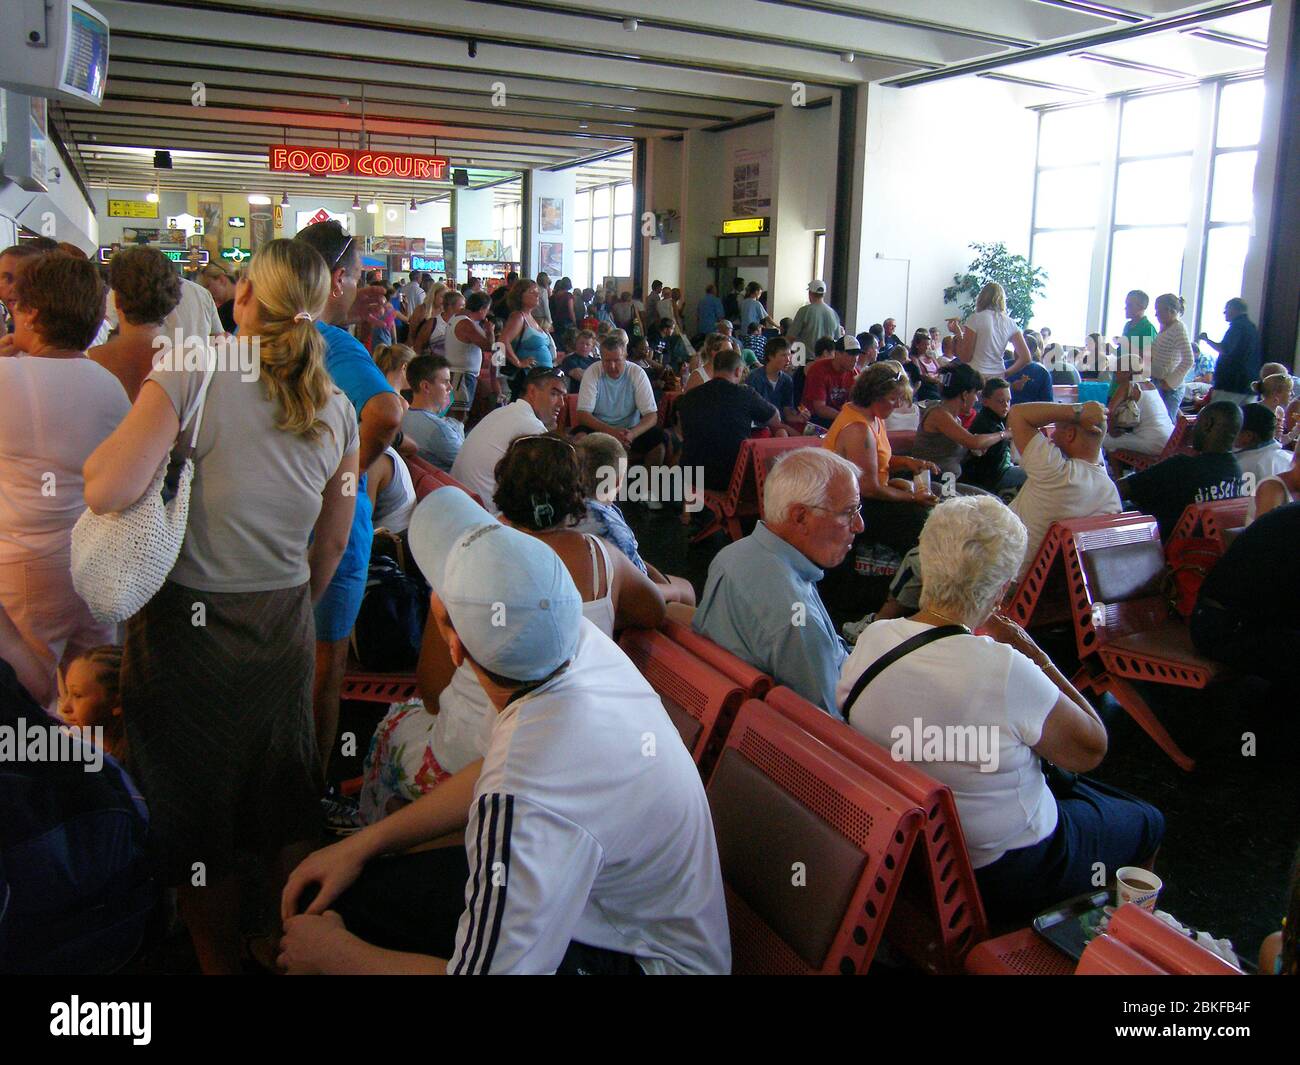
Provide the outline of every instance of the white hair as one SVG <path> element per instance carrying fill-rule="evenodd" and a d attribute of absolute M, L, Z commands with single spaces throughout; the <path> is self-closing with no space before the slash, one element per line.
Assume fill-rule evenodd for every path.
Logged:
<path fill-rule="evenodd" d="M 994 607 L 1005 583 L 1016 576 L 1025 555 L 1028 534 L 1021 520 L 995 496 L 960 496 L 937 505 L 926 520 L 919 541 L 922 583 L 921 608 L 939 607 L 941 612 L 973 625 L 983 621 Z"/>
<path fill-rule="evenodd" d="M 860 473 L 859 467 L 826 448 L 811 446 L 791 450 L 777 460 L 765 481 L 763 500 L 766 524 L 780 524 L 788 520 L 790 508 L 797 504 L 812 507 L 826 507 L 829 501 L 831 487 L 837 478 L 846 477 L 856 483 Z"/>

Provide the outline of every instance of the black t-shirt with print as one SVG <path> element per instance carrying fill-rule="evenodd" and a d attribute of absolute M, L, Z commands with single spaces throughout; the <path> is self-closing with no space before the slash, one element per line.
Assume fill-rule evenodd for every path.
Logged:
<path fill-rule="evenodd" d="M 723 492 L 728 488 L 735 461 L 744 440 L 749 437 L 754 425 L 766 425 L 777 413 L 776 408 L 747 386 L 720 379 L 713 379 L 690 390 L 677 398 L 674 410 L 681 420 L 683 435 L 682 466 L 702 466 L 704 470 L 704 487 Z"/>
<path fill-rule="evenodd" d="M 1009 441 L 1000 441 L 989 448 L 981 455 L 970 453 L 963 463 L 960 481 L 995 492 L 1003 474 L 1011 464 Z M 968 430 L 973 435 L 1004 432 L 1006 426 L 1005 420 L 999 417 L 993 410 L 986 406 L 977 413 Z"/>
<path fill-rule="evenodd" d="M 1175 455 L 1141 472 L 1131 475 L 1120 482 L 1121 496 L 1135 504 L 1141 511 L 1155 517 L 1159 523 L 1162 539 L 1167 540 L 1185 509 L 1189 504 L 1236 498 L 1242 495 L 1241 470 L 1235 457 L 1230 453 L 1203 453 L 1195 455 Z"/>

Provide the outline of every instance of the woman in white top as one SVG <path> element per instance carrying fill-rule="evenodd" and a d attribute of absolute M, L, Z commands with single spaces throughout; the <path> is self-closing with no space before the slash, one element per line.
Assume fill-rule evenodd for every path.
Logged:
<path fill-rule="evenodd" d="M 1032 357 L 1020 327 L 1007 315 L 1005 293 L 1001 285 L 995 282 L 990 282 L 981 289 L 976 301 L 976 310 L 964 324 L 952 319 L 949 325 L 956 337 L 956 357 L 969 364 L 986 379 L 994 377 L 1009 378 L 1030 363 Z M 1015 352 L 1015 360 L 1008 368 L 1004 362 L 1004 353 L 1009 342 Z"/>
<path fill-rule="evenodd" d="M 1251 508 L 1253 512 L 1248 515 L 1248 523 L 1275 508 L 1300 500 L 1300 449 L 1296 450 L 1289 470 L 1264 480 L 1258 484 Z"/>
<path fill-rule="evenodd" d="M 951 499 L 934 508 L 920 535 L 921 611 L 909 618 L 878 621 L 864 629 L 842 671 L 836 696 L 850 725 L 890 751 L 897 760 L 916 763 L 952 790 L 984 904 L 996 921 L 1021 916 L 1089 889 L 1098 861 L 1110 873 L 1123 865 L 1148 865 L 1163 835 L 1163 817 L 1147 804 L 1087 780 L 1054 793 L 1042 771 L 1045 760 L 1066 771 L 1083 772 L 1098 766 L 1107 748 L 1106 728 L 1090 705 L 1019 625 L 993 613 L 1018 568 L 1026 547 L 1026 530 L 1018 518 L 995 497 L 980 496 Z M 863 687 L 858 683 L 874 663 L 895 650 L 904 650 Z"/>
<path fill-rule="evenodd" d="M 583 615 L 611 638 L 624 627 L 658 628 L 666 617 L 665 599 L 658 586 L 620 552 L 610 552 L 599 537 L 578 532 L 571 527 L 586 516 L 582 468 L 575 448 L 560 437 L 547 434 L 517 438 L 497 465 L 495 502 L 505 523 L 541 539 L 554 549 L 570 573 L 583 601 Z M 406 804 L 483 755 L 494 716 L 489 702 L 468 662 L 457 668 L 435 625 L 427 625 L 416 674 L 422 703 L 396 705 L 378 726 L 367 756 L 361 798 L 361 816 L 370 824 Z"/>
<path fill-rule="evenodd" d="M 716 333 L 709 336 L 696 356 L 688 362 L 689 372 L 684 385 L 684 391 L 688 391 L 712 379 L 714 358 L 719 351 L 735 346 L 733 341 L 726 337 Z"/>
<path fill-rule="evenodd" d="M 447 415 L 464 422 L 473 406 L 485 351 L 492 353 L 496 341 L 495 328 L 491 320 L 487 318 L 491 298 L 485 293 L 472 293 L 465 300 L 463 313 L 454 315 L 448 322 L 444 343 L 444 353 L 451 371 L 452 404 Z"/>
<path fill-rule="evenodd" d="M 452 319 L 463 312 L 465 297 L 457 288 L 447 288 L 442 293 L 439 313 L 425 320 L 416 334 L 412 347 L 421 354 L 445 355 L 446 336 Z"/>
<path fill-rule="evenodd" d="M 240 336 L 254 338 L 260 355 L 256 379 L 228 369 L 154 369 L 122 424 L 84 463 L 86 503 L 97 513 L 120 513 L 140 499 L 177 440 L 180 424 L 206 394 L 185 536 L 176 565 L 154 598 L 128 621 L 120 686 L 133 772 L 150 807 L 152 841 L 166 884 L 178 887 L 178 904 L 204 973 L 240 972 L 238 849 L 255 849 L 282 876 L 309 850 L 319 830 L 321 771 L 312 706 L 316 634 L 311 604 L 325 594 L 349 539 L 356 499 L 359 441 L 355 411 L 325 370 L 325 340 L 315 324 L 329 297 L 331 276 L 321 255 L 302 241 L 272 240 L 255 254 L 235 296 L 234 313 Z M 192 880 L 195 861 L 203 861 L 207 881 L 197 886 Z"/>
<path fill-rule="evenodd" d="M 1158 455 L 1162 453 L 1173 431 L 1174 426 L 1161 394 L 1153 381 L 1135 382 L 1131 380 L 1132 374 L 1126 370 L 1117 372 L 1108 410 L 1108 423 L 1113 427 L 1103 440 L 1104 451 L 1125 450 L 1146 455 Z M 1138 416 L 1137 425 L 1124 432 L 1115 432 L 1115 413 L 1127 401 L 1136 401 Z"/>
<path fill-rule="evenodd" d="M 1171 421 L 1176 420 L 1185 389 L 1185 380 L 1194 364 L 1194 355 L 1186 329 L 1181 319 L 1185 306 L 1183 298 L 1170 292 L 1156 297 L 1155 314 L 1160 330 L 1153 344 L 1151 374 Z"/>
<path fill-rule="evenodd" d="M 15 327 L 12 342 L 18 354 L 0 358 L 0 391 L 4 407 L 0 419 L 0 603 L 27 645 L 43 660 L 52 683 L 55 665 L 99 644 L 114 642 L 114 626 L 97 623 L 73 587 L 70 570 L 72 528 L 84 510 L 82 466 L 125 417 L 131 405 L 118 377 L 85 356 L 101 322 L 105 288 L 94 265 L 56 252 L 29 258 L 15 279 L 12 307 Z"/>

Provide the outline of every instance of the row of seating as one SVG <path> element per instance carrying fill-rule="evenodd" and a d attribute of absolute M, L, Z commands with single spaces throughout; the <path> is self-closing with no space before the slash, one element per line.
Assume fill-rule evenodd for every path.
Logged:
<path fill-rule="evenodd" d="M 1163 450 L 1158 455 L 1150 455 L 1123 449 L 1112 450 L 1106 455 L 1115 471 L 1122 473 L 1126 470 L 1133 472 L 1143 471 L 1164 460 L 1178 454 L 1193 454 L 1191 429 L 1196 420 L 1195 416 L 1185 414 L 1181 410 L 1177 412 L 1174 428 Z"/>
<path fill-rule="evenodd" d="M 662 631 L 628 630 L 620 645 L 652 684 L 700 768 L 714 818 L 733 940 L 733 969 L 737 974 L 864 973 L 884 941 L 924 972 L 1073 972 L 1075 964 L 1030 929 L 989 941 L 988 926 L 951 790 L 912 764 L 895 762 L 887 751 L 684 625 L 670 621 Z M 1176 971 L 1235 971 L 1192 942 L 1170 943 L 1168 927 L 1143 912 L 1140 917 L 1113 922 L 1105 943 L 1090 948 L 1078 972 Z M 1153 960 L 1124 968 L 1128 950 Z"/>
<path fill-rule="evenodd" d="M 1109 692 L 1177 765 L 1188 772 L 1196 765 L 1168 733 L 1133 682 L 1138 681 L 1202 689 L 1220 677 L 1223 667 L 1195 650 L 1186 623 L 1171 615 L 1167 594 L 1168 567 L 1156 520 L 1146 514 L 1121 513 L 1053 523 L 1007 609 L 1010 616 L 1025 628 L 1069 620 L 1074 628 L 1080 668 L 1073 681 L 1081 691 Z M 1199 531 L 1225 545 L 1234 530 L 1244 523 L 1247 500 L 1228 500 L 1190 505 L 1178 524 L 1177 538 L 1192 535 Z"/>

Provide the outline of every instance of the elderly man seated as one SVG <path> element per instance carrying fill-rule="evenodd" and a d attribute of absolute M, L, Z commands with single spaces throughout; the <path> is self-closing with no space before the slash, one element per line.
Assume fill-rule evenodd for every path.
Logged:
<path fill-rule="evenodd" d="M 759 521 L 752 534 L 721 550 L 711 563 L 704 594 L 693 620 L 694 629 L 831 714 L 836 713 L 835 688 L 847 649 L 836 632 L 816 587 L 826 571 L 840 565 L 863 527 L 856 466 L 825 448 L 792 450 L 776 463 L 764 486 L 765 521 Z"/>
<path fill-rule="evenodd" d="M 1153 806 L 1099 783 L 1081 778 L 1053 791 L 1043 773 L 1043 760 L 1069 771 L 1086 772 L 1099 765 L 1108 747 L 1106 728 L 1093 708 L 1022 628 L 993 612 L 1025 554 L 1025 526 L 996 499 L 985 495 L 940 503 L 926 523 L 918 543 L 925 580 L 919 611 L 909 618 L 878 621 L 865 628 L 843 669 L 837 693 L 846 718 L 855 729 L 888 749 L 896 760 L 923 764 L 925 771 L 952 789 L 983 901 L 995 921 L 1019 917 L 1089 889 L 1099 862 L 1109 876 L 1122 865 L 1148 865 L 1163 836 L 1164 820 Z"/>

